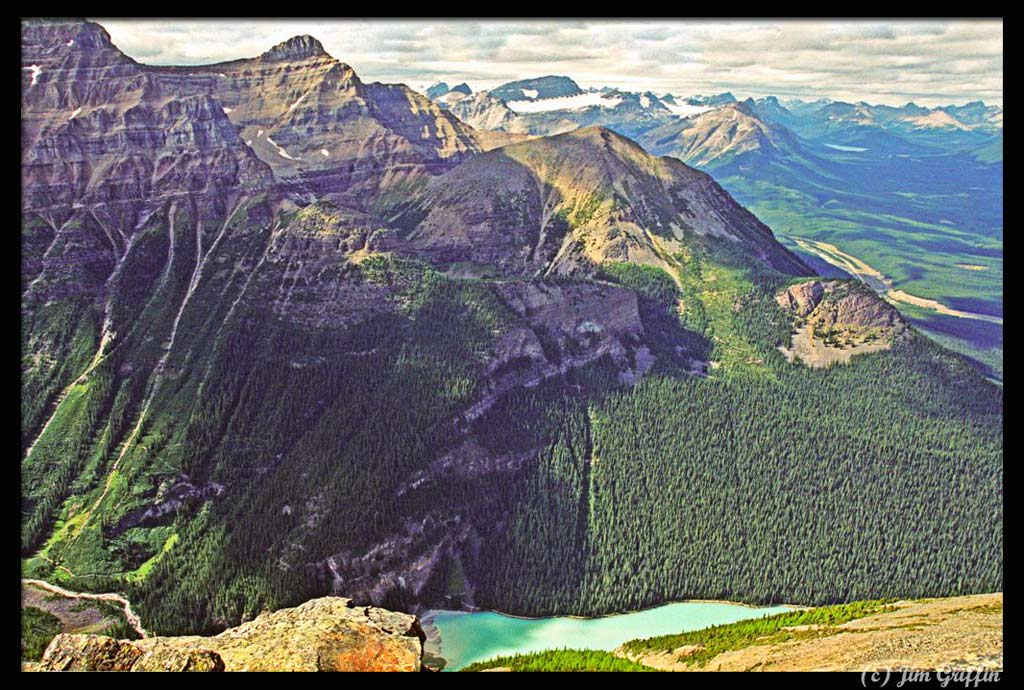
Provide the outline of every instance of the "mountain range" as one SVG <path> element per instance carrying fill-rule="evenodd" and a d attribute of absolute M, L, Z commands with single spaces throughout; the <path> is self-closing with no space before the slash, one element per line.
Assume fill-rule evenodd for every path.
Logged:
<path fill-rule="evenodd" d="M 968 356 L 984 374 L 1000 380 L 1002 365 L 1002 248 L 1002 108 L 980 102 L 927 108 L 911 103 L 899 107 L 818 99 L 806 101 L 769 96 L 738 101 L 732 93 L 685 97 L 605 88 L 584 90 L 565 76 L 526 80 L 533 86 L 522 93 L 518 82 L 441 103 L 473 127 L 528 136 L 545 136 L 599 124 L 631 138 L 655 155 L 671 156 L 709 172 L 738 200 L 774 226 L 784 244 L 821 272 L 850 275 L 841 264 L 824 262 L 820 251 L 807 251 L 808 241 L 834 245 L 885 276 L 888 281 L 916 299 L 898 303 L 906 317 L 939 342 Z M 558 97 L 540 94 L 549 81 Z M 950 317 L 950 311 L 975 315 L 968 317 Z"/>
<path fill-rule="evenodd" d="M 511 110 L 517 119 L 502 129 L 542 135 L 557 133 L 558 126 L 540 113 L 559 113 L 564 122 L 574 122 L 578 127 L 593 123 L 595 116 L 607 127 L 638 116 L 670 120 L 690 117 L 740 103 L 730 91 L 710 96 L 698 95 L 682 97 L 667 93 L 657 96 L 652 91 L 631 92 L 610 87 L 583 89 L 568 76 L 549 76 L 510 82 L 489 90 L 473 92 L 467 84 L 461 84 L 457 97 L 442 104 L 470 124 L 479 127 L 468 107 L 472 101 L 498 111 Z M 788 128 L 805 139 L 815 140 L 827 135 L 835 137 L 842 143 L 844 139 L 898 132 L 912 144 L 918 137 L 924 146 L 933 130 L 948 134 L 957 133 L 968 145 L 1002 135 L 1002 108 L 978 101 L 959 106 L 952 105 L 927 108 L 910 103 L 900 107 L 819 99 L 812 102 L 793 99 L 783 101 L 774 96 L 742 100 L 751 114 L 768 123 Z M 427 97 L 436 100 L 450 94 L 447 85 L 442 82 L 427 89 Z M 596 96 L 588 101 L 572 100 L 589 94 Z"/>
<path fill-rule="evenodd" d="M 22 574 L 77 590 L 124 592 L 152 632 L 209 633 L 329 593 L 396 610 L 484 607 L 525 615 L 609 613 L 687 598 L 818 604 L 881 597 L 925 597 L 1002 589 L 1002 392 L 960 356 L 923 337 L 893 306 L 858 281 L 822 277 L 710 173 L 655 148 L 726 162 L 740 176 L 755 155 L 824 179 L 833 169 L 797 133 L 764 122 L 754 104 L 719 98 L 667 103 L 651 94 L 583 91 L 564 78 L 514 82 L 503 97 L 435 88 L 435 102 L 401 84 L 366 83 L 309 35 L 292 38 L 251 59 L 201 66 L 148 66 L 125 56 L 96 22 L 28 19 L 22 23 Z M 518 106 L 565 99 L 597 103 L 569 113 Z M 635 114 L 627 127 L 604 121 L 605 111 Z M 682 119 L 671 108 L 703 110 Z"/>

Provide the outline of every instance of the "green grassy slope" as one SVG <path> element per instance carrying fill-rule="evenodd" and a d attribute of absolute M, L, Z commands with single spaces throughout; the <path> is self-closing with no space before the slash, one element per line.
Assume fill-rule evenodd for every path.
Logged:
<path fill-rule="evenodd" d="M 609 652 L 590 650 L 576 650 L 564 649 L 501 657 L 472 664 L 461 670 L 468 672 L 484 671 L 490 669 L 507 669 L 514 672 L 653 672 L 652 668 L 614 656 Z"/>

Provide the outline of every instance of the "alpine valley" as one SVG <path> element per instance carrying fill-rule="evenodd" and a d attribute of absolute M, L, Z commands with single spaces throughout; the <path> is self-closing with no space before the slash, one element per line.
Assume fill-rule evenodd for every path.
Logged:
<path fill-rule="evenodd" d="M 23 576 L 77 592 L 120 592 L 151 634 L 208 636 L 283 609 L 328 595 L 417 615 L 429 609 L 489 609 L 525 616 L 607 614 L 689 599 L 812 606 L 1000 592 L 1003 586 L 1002 387 L 989 380 L 1000 367 L 960 330 L 938 343 L 917 326 L 941 333 L 950 316 L 892 298 L 894 292 L 1000 318 L 1002 296 L 975 270 L 944 292 L 930 289 L 947 258 L 1001 272 L 1001 110 L 975 104 L 954 110 L 668 96 L 582 90 L 566 77 L 518 81 L 486 93 L 438 83 L 426 96 L 401 84 L 367 83 L 311 36 L 297 36 L 253 58 L 200 66 L 148 66 L 121 53 L 100 24 L 76 19 L 22 22 L 21 451 Z M 876 248 L 889 238 L 893 257 L 934 244 L 935 264 L 897 267 Z M 876 193 L 895 170 L 906 183 L 905 197 Z M 811 229 L 827 215 L 833 233 Z"/>
<path fill-rule="evenodd" d="M 686 97 L 606 88 L 584 90 L 568 77 L 548 77 L 514 82 L 474 94 L 465 83 L 447 92 L 436 85 L 426 93 L 474 127 L 535 136 L 557 134 L 597 123 L 635 140 L 652 154 L 672 156 L 708 172 L 739 201 L 772 227 L 782 242 L 820 273 L 867 280 L 930 338 L 965 355 L 992 380 L 1002 379 L 1002 202 L 1003 198 L 1002 108 L 976 101 L 965 105 L 927 108 L 911 103 L 898 107 L 818 99 L 812 102 L 770 96 L 739 101 L 730 93 Z"/>

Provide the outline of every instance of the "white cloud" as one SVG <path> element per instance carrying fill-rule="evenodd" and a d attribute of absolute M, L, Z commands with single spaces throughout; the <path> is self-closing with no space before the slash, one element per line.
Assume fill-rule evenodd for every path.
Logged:
<path fill-rule="evenodd" d="M 420 88 L 440 78 L 454 84 L 465 80 L 477 91 L 511 80 L 548 74 L 565 74 L 584 86 L 611 86 L 684 95 L 729 90 L 739 97 L 773 94 L 789 97 L 820 97 L 900 104 L 910 100 L 927 105 L 959 103 L 980 98 L 1001 105 L 1003 91 L 1002 22 L 974 20 L 922 22 L 898 21 L 496 21 L 190 20 L 100 20 L 120 48 L 142 62 L 157 64 L 197 64 L 255 56 L 295 34 L 314 34 L 333 56 L 353 66 L 364 80 L 397 82 Z"/>

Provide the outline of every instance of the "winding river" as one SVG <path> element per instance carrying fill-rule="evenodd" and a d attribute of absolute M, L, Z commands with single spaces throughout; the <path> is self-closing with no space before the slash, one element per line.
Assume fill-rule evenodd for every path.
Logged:
<path fill-rule="evenodd" d="M 1003 317 L 970 312 L 950 308 L 938 301 L 913 295 L 901 290 L 894 289 L 893 281 L 876 269 L 854 256 L 840 250 L 834 245 L 823 242 L 794 236 L 790 236 L 793 241 L 804 250 L 813 254 L 832 265 L 859 279 L 871 287 L 883 297 L 892 303 L 904 303 L 941 314 L 961 318 L 978 320 L 1003 325 Z M 957 264 L 970 270 L 978 270 L 978 266 Z"/>
<path fill-rule="evenodd" d="M 514 617 L 494 612 L 466 612 L 435 610 L 426 612 L 421 618 L 427 635 L 426 653 L 446 660 L 445 670 L 458 670 L 471 663 L 498 656 L 560 648 L 590 649 L 611 651 L 627 640 L 688 631 L 793 610 L 787 606 L 755 607 L 719 602 L 679 602 L 637 612 L 593 618 L 557 617 L 531 619 Z"/>
<path fill-rule="evenodd" d="M 22 578 L 22 584 L 36 587 L 67 598 L 101 601 L 116 603 L 122 607 L 128 623 L 140 637 L 144 638 L 148 637 L 148 633 L 142 626 L 141 618 L 134 612 L 129 601 L 120 594 L 112 593 L 93 593 L 72 591 L 39 579 L 28 579 Z"/>

